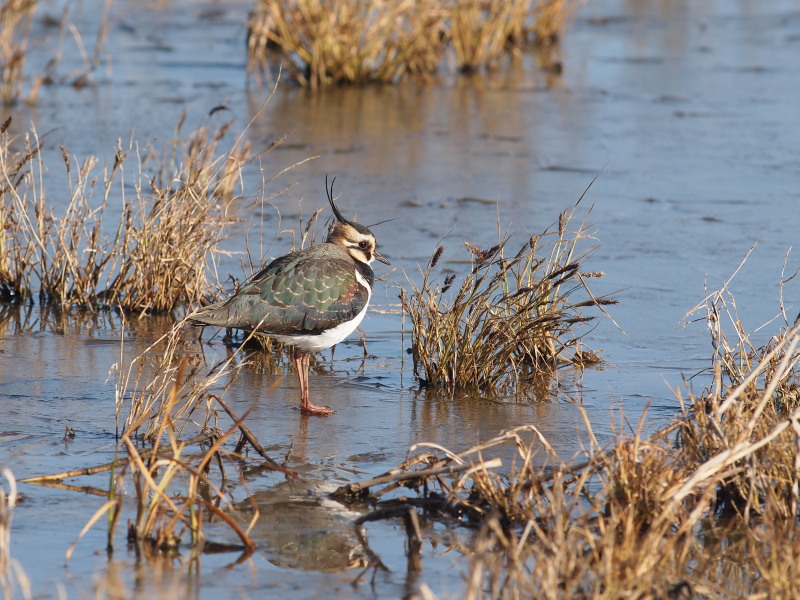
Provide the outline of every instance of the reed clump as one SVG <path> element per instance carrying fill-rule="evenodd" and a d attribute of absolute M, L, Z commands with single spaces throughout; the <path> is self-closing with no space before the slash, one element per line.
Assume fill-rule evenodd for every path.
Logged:
<path fill-rule="evenodd" d="M 496 66 L 499 60 L 510 50 L 521 48 L 526 38 L 527 21 L 531 11 L 531 0 L 459 0 L 451 4 L 449 19 L 449 34 L 458 67 L 465 72 L 473 72 L 485 67 L 491 68 Z"/>
<path fill-rule="evenodd" d="M 24 482 L 104 496 L 106 501 L 89 520 L 65 556 L 68 561 L 81 537 L 104 516 L 107 522 L 107 552 L 112 553 L 117 546 L 118 528 L 124 516 L 128 516 L 125 537 L 129 549 L 133 548 L 137 557 L 174 559 L 186 547 L 193 553 L 238 551 L 247 556 L 253 552 L 255 546 L 224 491 L 228 475 L 225 462 L 232 459 L 237 462 L 245 459 L 222 446 L 236 430 L 238 423 L 226 431 L 209 428 L 191 437 L 182 437 L 171 422 L 167 410 L 155 427 L 155 433 L 147 443 L 136 439 L 127 432 L 122 434 L 116 460 L 110 463 L 73 471 L 27 478 Z M 239 543 L 214 542 L 204 531 L 205 523 L 220 522 L 239 539 Z M 95 477 L 103 473 L 110 473 L 110 484 L 107 490 L 91 486 L 77 486 L 61 483 L 64 478 Z M 165 402 L 175 402 L 177 391 L 170 391 L 165 398 Z M 130 503 L 134 508 L 130 515 Z M 255 520 L 259 511 L 255 508 Z"/>
<path fill-rule="evenodd" d="M 0 234 L 0 296 L 6 302 L 25 303 L 37 296 L 41 302 L 92 309 L 108 307 L 128 312 L 169 312 L 182 303 L 199 303 L 211 285 L 208 269 L 232 219 L 228 214 L 228 202 L 237 188 L 241 168 L 251 156 L 251 148 L 239 139 L 225 152 L 217 148 L 231 123 L 202 128 L 180 139 L 180 120 L 175 139 L 165 146 L 161 160 L 148 175 L 141 165 L 146 159 L 134 144 L 130 148 L 117 147 L 112 164 L 99 169 L 99 160 L 92 156 L 80 162 L 61 147 L 69 196 L 64 210 L 57 210 L 49 201 L 43 175 L 46 169 L 42 158 L 40 141 L 35 131 L 25 135 L 23 150 L 15 152 L 5 124 L 0 135 L 0 212 L 3 224 Z M 104 222 L 109 211 L 119 215 L 117 224 Z M 132 180 L 127 171 L 132 153 L 135 158 Z M 132 197 L 126 194 L 127 185 L 134 188 Z"/>
<path fill-rule="evenodd" d="M 297 478 L 296 474 L 273 461 L 244 423 L 256 403 L 240 414 L 234 413 L 223 399 L 226 391 L 235 381 L 239 370 L 245 363 L 241 358 L 241 347 L 210 366 L 200 359 L 200 346 L 184 321 L 180 321 L 160 339 L 126 363 L 124 342 L 120 349 L 120 362 L 116 367 L 117 451 L 113 462 L 72 471 L 26 478 L 23 482 L 88 492 L 106 498 L 106 502 L 95 512 L 67 553 L 68 560 L 81 537 L 104 516 L 107 523 L 107 549 L 110 554 L 116 547 L 120 525 L 127 519 L 126 541 L 139 558 L 172 560 L 187 548 L 193 555 L 202 552 L 240 552 L 245 559 L 256 547 L 248 534 L 259 514 L 256 504 L 247 521 L 231 502 L 227 489 L 232 475 L 238 478 L 243 464 L 249 462 L 263 469 L 281 472 L 286 477 Z M 111 474 L 108 488 L 66 485 L 64 478 L 95 477 L 104 473 Z M 205 530 L 213 526 L 211 536 L 236 536 L 237 542 L 214 541 Z M 248 444 L 261 458 L 247 457 L 240 452 Z M 238 442 L 232 438 L 240 432 Z"/>
<path fill-rule="evenodd" d="M 136 502 L 136 518 L 128 525 L 128 539 L 159 553 L 173 553 L 182 545 L 184 536 L 175 528 L 179 524 L 190 537 L 192 549 L 217 551 L 240 551 L 245 555 L 251 554 L 256 547 L 246 532 L 259 517 L 256 505 L 246 530 L 240 525 L 241 520 L 224 491 L 228 476 L 225 464 L 231 462 L 235 473 L 247 459 L 239 451 L 247 443 L 262 457 L 261 466 L 293 478 L 297 476 L 271 459 L 244 422 L 257 403 L 241 414 L 235 414 L 223 399 L 226 391 L 236 380 L 238 372 L 247 362 L 241 359 L 243 345 L 210 366 L 200 359 L 198 341 L 185 320 L 174 325 L 170 331 L 117 372 L 117 423 L 122 422 L 122 442 L 126 455 L 115 475 L 117 482 L 125 481 L 126 473 L 133 483 L 133 496 Z M 211 520 L 221 522 L 239 538 L 240 544 L 209 544 L 203 533 L 203 513 Z M 179 493 L 169 490 L 181 480 L 186 491 Z M 232 423 L 224 430 L 219 427 L 225 420 L 221 413 L 228 415 Z M 229 442 L 237 431 L 241 434 L 234 448 Z M 122 490 L 111 489 L 110 495 L 115 502 Z M 188 448 L 200 445 L 201 453 L 190 453 Z M 217 466 L 217 477 L 212 480 L 211 465 Z M 148 448 L 141 450 L 134 440 L 142 441 Z"/>
<path fill-rule="evenodd" d="M 293 0 L 289 2 L 259 2 L 249 24 L 249 61 L 251 71 L 266 68 L 269 55 L 269 46 L 277 47 L 290 66 L 289 76 L 314 90 L 338 83 L 371 82 L 393 82 L 408 73 L 430 74 L 435 70 L 442 57 L 444 46 L 442 35 L 444 16 L 438 2 L 429 0 L 392 2 L 381 0 L 335 0 L 331 2 L 319 2 L 315 0 Z"/>
<path fill-rule="evenodd" d="M 472 268 L 459 285 L 454 274 L 447 275 L 443 281 L 435 282 L 434 273 L 445 248 L 438 246 L 422 275 L 422 282 L 418 285 L 409 280 L 410 290 L 401 289 L 400 298 L 403 311 L 411 321 L 411 350 L 415 374 L 423 386 L 445 389 L 449 393 L 477 390 L 488 393 L 513 393 L 551 379 L 559 367 L 567 365 L 582 366 L 600 358 L 583 348 L 576 326 L 592 320 L 595 316 L 585 316 L 581 310 L 617 303 L 612 298 L 594 296 L 586 283 L 587 279 L 602 277 L 603 273 L 586 271 L 581 268 L 593 251 L 580 249 L 582 242 L 591 237 L 585 221 L 573 232 L 568 229 L 577 207 L 562 214 L 556 230 L 532 236 L 513 254 L 508 252 L 509 238 L 505 237 L 495 246 L 486 250 L 465 243 L 472 258 Z M 454 288 L 452 299 L 447 293 Z"/>
<path fill-rule="evenodd" d="M 364 522 L 414 511 L 420 524 L 443 521 L 473 529 L 464 598 L 704 598 L 711 599 L 796 597 L 800 590 L 797 520 L 800 515 L 800 370 L 800 326 L 787 325 L 763 346 L 756 347 L 742 330 L 731 299 L 725 290 L 709 295 L 704 307 L 715 351 L 711 366 L 715 381 L 701 394 L 680 398 L 683 408 L 672 424 L 646 438 L 643 415 L 635 431 L 620 436 L 609 448 L 601 448 L 585 415 L 584 456 L 581 462 L 564 463 L 535 425 L 524 425 L 457 454 L 433 444 L 417 444 L 406 462 L 384 476 L 339 488 L 336 498 L 368 503 L 376 509 Z M 414 536 L 435 535 L 432 528 L 419 528 Z"/>
<path fill-rule="evenodd" d="M 437 72 L 448 53 L 461 71 L 467 72 L 496 67 L 501 59 L 533 42 L 540 47 L 555 45 L 568 25 L 568 18 L 578 3 L 572 0 L 436 0 L 389 2 L 385 0 L 292 0 L 285 2 L 258 1 L 249 23 L 248 60 L 250 73 L 258 73 L 268 68 L 271 56 L 289 67 L 288 76 L 314 90 L 341 83 L 394 83 L 409 75 L 430 76 Z"/>
<path fill-rule="evenodd" d="M 178 440 L 174 432 L 166 429 L 170 425 L 163 425 L 154 444 L 146 450 L 138 447 L 126 433 L 121 439 L 127 452 L 124 460 L 114 473 L 116 486 L 109 495 L 109 544 L 111 549 L 115 533 L 115 526 L 122 509 L 120 500 L 126 487 L 131 485 L 130 494 L 135 505 L 135 515 L 128 522 L 126 539 L 136 548 L 137 555 L 150 555 L 175 556 L 184 545 L 198 553 L 210 547 L 217 552 L 222 544 L 209 542 L 204 531 L 204 521 L 222 521 L 239 538 L 240 544 L 223 544 L 226 551 L 239 551 L 248 555 L 253 552 L 255 545 L 235 517 L 221 508 L 228 501 L 224 490 L 227 475 L 221 452 L 222 445 L 235 429 L 226 432 L 210 431 L 203 438 L 198 451 L 192 452 L 188 449 L 198 443 L 198 438 L 188 441 Z M 212 464 L 217 466 L 216 473 L 211 468 Z"/>

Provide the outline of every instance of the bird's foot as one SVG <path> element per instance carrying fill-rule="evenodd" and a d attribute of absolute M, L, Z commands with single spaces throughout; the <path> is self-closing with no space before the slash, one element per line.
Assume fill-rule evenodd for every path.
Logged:
<path fill-rule="evenodd" d="M 315 405 L 309 402 L 301 405 L 300 409 L 302 415 L 317 416 L 327 416 L 332 415 L 334 411 L 328 408 L 320 406 Z"/>

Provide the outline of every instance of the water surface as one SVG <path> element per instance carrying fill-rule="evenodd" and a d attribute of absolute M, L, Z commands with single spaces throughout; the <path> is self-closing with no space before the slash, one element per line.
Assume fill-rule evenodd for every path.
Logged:
<path fill-rule="evenodd" d="M 800 229 L 797 87 L 800 14 L 793 2 L 618 1 L 586 4 L 576 18 L 563 47 L 564 75 L 556 78 L 539 73 L 530 56 L 495 73 L 467 78 L 445 72 L 432 84 L 338 89 L 317 96 L 283 83 L 267 103 L 270 90 L 247 83 L 245 72 L 245 2 L 172 1 L 149 5 L 122 1 L 111 4 L 107 61 L 78 89 L 69 75 L 81 62 L 69 41 L 56 83 L 43 88 L 38 104 L 4 109 L 20 133 L 32 122 L 44 137 L 49 201 L 67 201 L 58 159 L 62 143 L 78 158 L 95 155 L 110 163 L 117 140 L 169 140 L 183 110 L 191 127 L 207 124 L 210 109 L 226 104 L 225 118 L 233 118 L 258 150 L 285 134 L 288 139 L 260 163 L 266 177 L 313 156 L 262 190 L 258 167 L 247 173 L 246 193 L 269 195 L 274 206 L 238 208 L 270 242 L 276 229 L 291 227 L 324 205 L 324 174 L 336 175 L 342 211 L 366 223 L 396 219 L 375 229 L 382 253 L 400 270 L 379 269 L 372 311 L 364 321 L 369 357 L 355 340 L 325 354 L 310 383 L 315 400 L 337 409 L 331 418 L 302 420 L 297 409 L 297 384 L 291 372 L 269 396 L 264 392 L 277 376 L 247 367 L 225 397 L 238 411 L 261 399 L 247 423 L 267 449 L 303 475 L 300 482 L 258 472 L 230 491 L 243 510 L 252 492 L 263 513 L 252 535 L 260 548 L 248 561 L 230 568 L 234 555 L 203 556 L 198 568 L 137 565 L 122 544 L 108 560 L 103 526 L 92 528 L 65 567 L 64 553 L 103 497 L 25 485 L 12 532 L 12 551 L 33 581 L 37 597 L 55 597 L 61 585 L 69 598 L 104 592 L 117 580 L 135 596 L 183 594 L 205 598 L 253 596 L 267 591 L 284 598 L 404 596 L 422 580 L 441 598 L 459 597 L 467 564 L 456 548 L 466 547 L 470 532 L 439 532 L 450 544 L 424 544 L 422 574 L 407 573 L 402 524 L 389 521 L 366 526 L 370 547 L 391 570 L 354 582 L 365 554 L 350 525 L 359 512 L 327 500 L 323 494 L 338 485 L 376 475 L 402 462 L 411 444 L 428 440 L 458 451 L 516 424 L 534 423 L 566 460 L 580 452 L 586 436 L 577 405 L 584 407 L 602 444 L 635 423 L 647 408 L 644 425 L 650 431 L 667 422 L 679 408 L 671 387 L 703 388 L 711 347 L 703 323 L 681 326 L 687 312 L 730 276 L 753 244 L 759 244 L 732 285 L 745 329 L 753 330 L 777 314 L 782 264 Z M 596 294 L 618 292 L 612 316 L 587 333 L 585 343 L 602 354 L 608 364 L 564 385 L 564 394 L 550 404 L 427 397 L 417 389 L 404 348 L 396 285 L 415 275 L 442 238 L 447 249 L 440 266 L 459 272 L 468 258 L 462 240 L 487 248 L 496 242 L 499 228 L 517 233 L 513 245 L 555 223 L 561 211 L 573 205 L 599 172 L 583 203 L 598 242 L 588 267 L 607 274 L 594 284 Z M 100 464 L 113 458 L 116 425 L 112 366 L 120 360 L 121 323 L 107 313 L 88 321 L 54 316 L 35 307 L 27 314 L 0 310 L 0 460 L 21 477 Z M 142 350 L 166 329 L 163 320 L 145 319 L 124 329 L 128 356 Z M 97 2 L 70 6 L 71 18 L 88 39 L 99 28 Z M 783 288 L 790 321 L 797 314 L 797 284 Z M 292 242 L 288 234 L 279 234 L 264 255 L 282 254 Z M 231 251 L 243 252 L 247 221 L 226 244 Z M 753 336 L 761 344 L 778 329 L 780 320 Z M 74 485 L 108 485 L 103 477 L 68 481 Z M 239 254 L 220 266 L 239 276 Z M 40 13 L 61 14 L 57 4 L 43 3 Z M 77 431 L 74 440 L 62 439 L 66 422 Z M 798 267 L 796 256 L 789 254 L 787 274 Z M 206 351 L 224 352 L 218 337 Z M 47 61 L 32 55 L 30 69 Z"/>

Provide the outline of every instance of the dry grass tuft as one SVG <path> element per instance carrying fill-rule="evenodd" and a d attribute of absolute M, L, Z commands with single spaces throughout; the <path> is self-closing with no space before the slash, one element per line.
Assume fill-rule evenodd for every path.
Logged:
<path fill-rule="evenodd" d="M 459 68 L 465 72 L 474 72 L 484 67 L 493 68 L 510 48 L 519 48 L 526 35 L 526 21 L 530 12 L 531 0 L 460 0 L 453 3 L 450 9 L 449 24 L 449 36 Z"/>
<path fill-rule="evenodd" d="M 179 138 L 181 120 L 174 140 L 165 147 L 162 160 L 148 176 L 143 170 L 143 158 L 136 147 L 117 147 L 113 163 L 98 173 L 98 159 L 92 157 L 80 162 L 62 148 L 70 200 L 60 215 L 48 202 L 42 176 L 45 170 L 36 133 L 26 135 L 24 152 L 13 153 L 5 125 L 0 142 L 0 214 L 3 224 L 0 234 L 0 294 L 5 302 L 30 302 L 36 293 L 42 302 L 87 308 L 112 307 L 128 312 L 168 312 L 181 303 L 199 303 L 210 286 L 207 269 L 232 219 L 227 215 L 227 204 L 240 180 L 240 168 L 251 157 L 250 147 L 238 139 L 228 151 L 220 152 L 218 146 L 232 123 L 198 129 L 183 140 Z M 134 198 L 126 198 L 128 182 L 126 170 L 131 152 L 139 159 L 133 173 Z M 121 209 L 118 226 L 103 224 L 108 209 L 118 203 Z"/>
<path fill-rule="evenodd" d="M 240 538 L 240 546 L 228 545 L 227 551 L 237 550 L 249 555 L 255 548 L 255 544 L 231 516 L 218 507 L 227 501 L 227 496 L 223 491 L 226 481 L 226 473 L 221 452 L 222 445 L 236 429 L 235 425 L 226 432 L 212 431 L 207 436 L 199 454 L 191 454 L 186 450 L 192 444 L 178 439 L 165 419 L 152 447 L 145 452 L 141 451 L 126 433 L 121 439 L 127 451 L 127 462 L 114 476 L 120 486 L 128 475 L 132 482 L 136 508 L 135 518 L 128 524 L 127 541 L 136 544 L 138 554 L 162 554 L 170 556 L 178 551 L 184 536 L 179 527 L 189 534 L 192 548 L 201 550 L 209 543 L 203 532 L 204 514 L 224 522 Z M 110 519 L 113 524 L 119 515 L 118 490 L 112 490 L 110 501 L 114 502 Z M 211 462 L 218 467 L 217 482 L 212 479 Z M 109 540 L 113 540 L 113 526 L 109 531 Z M 183 487 L 183 491 L 176 491 L 176 487 Z M 254 518 L 259 514 L 256 508 Z"/>
<path fill-rule="evenodd" d="M 66 554 L 69 561 L 79 539 L 105 515 L 107 519 L 107 552 L 114 552 L 118 522 L 126 509 L 126 501 L 132 500 L 135 507 L 132 518 L 128 518 L 126 540 L 129 546 L 134 548 L 138 557 L 173 559 L 183 546 L 190 548 L 193 553 L 239 551 L 248 557 L 256 547 L 240 524 L 241 519 L 233 510 L 224 491 L 227 475 L 224 461 L 232 454 L 222 448 L 223 444 L 237 428 L 238 422 L 227 431 L 211 430 L 189 439 L 180 439 L 167 416 L 159 425 L 152 443 L 147 447 L 140 446 L 126 433 L 122 435 L 119 456 L 113 463 L 65 473 L 29 478 L 26 482 L 85 491 L 90 488 L 95 494 L 106 496 L 107 500 L 90 519 Z M 64 478 L 99 474 L 108 471 L 112 475 L 108 492 L 93 488 L 66 486 L 59 482 Z M 239 538 L 240 544 L 211 542 L 204 533 L 204 522 L 222 522 Z M 217 466 L 216 473 L 211 468 L 212 464 Z"/>
<path fill-rule="evenodd" d="M 582 350 L 574 326 L 595 318 L 583 316 L 581 309 L 616 303 L 613 299 L 592 296 L 586 283 L 586 278 L 601 277 L 602 273 L 585 272 L 580 269 L 593 250 L 579 250 L 579 244 L 590 237 L 585 220 L 574 233 L 567 230 L 577 207 L 562 214 L 557 230 L 533 236 L 513 255 L 507 255 L 508 237 L 486 251 L 466 243 L 474 267 L 458 286 L 452 273 L 442 283 L 433 283 L 434 270 L 444 250 L 442 246 L 437 247 L 423 274 L 421 286 L 410 283 L 411 292 L 401 289 L 401 305 L 412 322 L 411 345 L 416 374 L 423 385 L 443 388 L 451 393 L 457 390 L 481 390 L 493 393 L 516 392 L 528 386 L 551 380 L 558 366 L 586 363 L 592 354 Z M 455 283 L 455 295 L 451 300 L 447 294 Z M 577 300 L 573 296 L 582 292 L 585 299 Z"/>
<path fill-rule="evenodd" d="M 256 11 L 250 22 L 249 52 L 251 72 L 266 67 L 269 46 L 277 46 L 290 66 L 289 76 L 314 90 L 338 83 L 373 82 L 393 82 L 408 73 L 430 74 L 435 70 L 442 57 L 444 45 L 441 33 L 445 15 L 434 0 L 389 2 L 384 0 L 335 0 L 331 2 L 317 2 L 313 0 L 291 0 L 287 2 L 258 2 Z"/>
<path fill-rule="evenodd" d="M 272 56 L 290 66 L 288 76 L 313 90 L 340 83 L 395 82 L 410 74 L 430 76 L 438 70 L 447 51 L 451 49 L 459 69 L 466 72 L 495 67 L 503 56 L 521 48 L 532 38 L 540 48 L 555 46 L 568 25 L 568 16 L 578 4 L 575 0 L 435 0 L 389 2 L 385 0 L 332 0 L 324 2 L 309 0 L 290 0 L 286 2 L 259 0 L 249 24 L 249 72 L 259 73 L 267 68 Z"/>
<path fill-rule="evenodd" d="M 468 554 L 470 562 L 464 598 L 705 598 L 709 599 L 797 597 L 800 592 L 800 541 L 796 526 L 800 511 L 800 389 L 798 382 L 800 326 L 784 328 L 763 347 L 754 347 L 741 329 L 730 298 L 724 291 L 709 295 L 704 307 L 714 346 L 714 385 L 699 397 L 690 395 L 675 423 L 647 438 L 643 437 L 644 414 L 634 435 L 621 436 L 607 451 L 600 448 L 586 418 L 586 460 L 579 464 L 564 464 L 535 425 L 521 426 L 458 454 L 432 444 L 418 444 L 405 464 L 381 477 L 340 488 L 335 497 L 351 501 L 366 501 L 377 508 L 364 522 L 414 510 L 422 524 L 435 519 L 470 527 L 476 532 Z M 416 497 L 383 498 L 400 485 L 416 490 Z M 734 325 L 734 336 L 725 337 L 723 321 Z"/>

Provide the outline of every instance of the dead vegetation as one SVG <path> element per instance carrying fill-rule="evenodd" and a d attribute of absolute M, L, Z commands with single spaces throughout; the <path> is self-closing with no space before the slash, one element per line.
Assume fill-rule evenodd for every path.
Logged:
<path fill-rule="evenodd" d="M 62 5 L 60 15 L 56 16 L 37 10 L 40 5 L 39 0 L 5 0 L 0 3 L 0 103 L 7 106 L 15 105 L 21 101 L 32 104 L 37 102 L 42 85 L 65 84 L 78 89 L 94 83 L 94 73 L 101 64 L 109 29 L 108 19 L 111 0 L 103 2 L 101 19 L 93 47 L 87 41 L 71 19 L 71 10 L 75 8 L 69 4 Z M 57 72 L 63 65 L 65 44 L 70 36 L 81 57 L 80 64 L 67 65 L 69 70 L 62 73 Z M 30 73 L 28 65 L 32 62 L 43 64 L 41 72 Z M 38 60 L 30 61 L 30 53 L 39 54 Z M 45 11 L 54 7 L 45 5 Z"/>
<path fill-rule="evenodd" d="M 756 346 L 742 329 L 727 289 L 709 295 L 701 306 L 712 337 L 711 385 L 703 393 L 680 398 L 683 408 L 670 427 L 645 436 L 645 414 L 634 431 L 620 432 L 611 447 L 601 448 L 586 418 L 583 461 L 566 464 L 535 425 L 524 425 L 458 453 L 432 443 L 416 444 L 405 462 L 383 476 L 343 486 L 332 495 L 338 501 L 372 508 L 353 523 L 372 569 L 386 568 L 367 542 L 370 523 L 383 519 L 400 519 L 407 533 L 408 573 L 422 573 L 426 538 L 435 538 L 434 522 L 471 530 L 469 546 L 458 550 L 467 557 L 464 598 L 707 598 L 711 599 L 795 597 L 800 589 L 797 525 L 800 494 L 800 385 L 798 378 L 800 327 L 787 325 L 764 346 Z M 259 466 L 291 478 L 296 475 L 270 458 L 245 424 L 249 411 L 235 415 L 223 398 L 243 364 L 242 347 L 209 365 L 197 359 L 197 340 L 180 324 L 117 373 L 117 406 L 121 435 L 118 458 L 110 464 L 26 480 L 67 487 L 61 479 L 113 472 L 111 487 L 93 492 L 107 499 L 86 527 L 107 516 L 111 549 L 123 515 L 131 513 L 126 535 L 138 554 L 152 560 L 174 557 L 179 551 L 233 551 L 246 558 L 255 548 L 248 532 L 258 513 L 245 517 L 227 500 L 226 483 L 249 459 L 240 452 L 244 442 L 260 453 Z M 223 526 L 237 543 L 209 541 L 208 528 Z M 568 221 L 565 216 L 553 240 L 564 240 Z M 476 262 L 494 260 L 494 253 L 474 253 Z M 571 252 L 551 250 L 546 256 L 568 258 Z M 417 598 L 435 597 L 422 583 Z M 232 436 L 238 430 L 242 436 L 234 448 Z M 507 270 L 517 263 L 507 258 Z"/>
<path fill-rule="evenodd" d="M 164 145 L 160 157 L 153 148 L 144 153 L 134 144 L 126 148 L 118 145 L 112 163 L 101 168 L 96 157 L 79 160 L 61 147 L 69 197 L 63 210 L 57 211 L 48 199 L 51 190 L 45 190 L 41 142 L 34 130 L 25 136 L 21 151 L 12 149 L 20 144 L 10 138 L 7 120 L 0 133 L 0 217 L 4 226 L 0 232 L 0 300 L 16 303 L 31 302 L 36 295 L 41 302 L 94 310 L 106 306 L 127 312 L 154 313 L 170 311 L 182 303 L 198 303 L 213 285 L 208 279 L 209 267 L 232 219 L 228 214 L 228 202 L 239 188 L 240 169 L 252 156 L 252 150 L 240 137 L 225 151 L 219 146 L 232 122 L 218 122 L 211 116 L 208 124 L 184 136 L 179 121 L 174 139 Z M 118 222 L 105 223 L 109 212 Z M 147 172 L 148 158 L 156 163 Z M 134 188 L 132 196 L 125 189 Z"/>
<path fill-rule="evenodd" d="M 23 73 L 27 51 L 30 40 L 30 27 L 38 2 L 34 0 L 8 0 L 0 4 L 0 101 L 6 105 L 17 101 L 23 94 Z"/>
<path fill-rule="evenodd" d="M 572 0 L 436 0 L 389 2 L 382 0 L 335 0 L 320 3 L 309 0 L 290 0 L 282 3 L 258 0 L 255 11 L 249 22 L 248 56 L 249 72 L 257 74 L 268 69 L 272 58 L 288 67 L 289 77 L 314 90 L 341 83 L 396 82 L 408 75 L 430 76 L 437 72 L 448 53 L 461 71 L 468 72 L 496 67 L 501 59 L 511 53 L 519 53 L 527 44 L 533 44 L 550 54 L 566 28 L 569 16 L 578 4 Z M 553 68 L 557 61 L 544 61 L 548 70 L 558 71 L 561 67 Z"/>
<path fill-rule="evenodd" d="M 510 50 L 522 48 L 527 38 L 528 20 L 531 14 L 531 0 L 459 0 L 451 4 L 449 16 L 449 36 L 455 56 L 456 63 L 463 72 L 473 72 L 485 67 L 490 68 L 495 67 L 503 56 Z"/>
<path fill-rule="evenodd" d="M 259 72 L 268 67 L 271 46 L 278 48 L 289 66 L 289 77 L 315 90 L 335 83 L 376 81 L 391 83 L 407 73 L 429 74 L 437 67 L 445 48 L 441 36 L 444 16 L 435 2 L 388 2 L 380 0 L 340 0 L 322 3 L 311 0 L 293 0 L 289 2 L 259 2 L 249 24 L 249 63 L 251 72 Z"/>
<path fill-rule="evenodd" d="M 409 539 L 409 568 L 418 557 L 427 524 L 437 521 L 468 527 L 475 532 L 470 550 L 465 598 L 707 598 L 711 599 L 796 597 L 800 591 L 797 567 L 800 544 L 796 525 L 800 512 L 800 386 L 798 382 L 800 327 L 787 325 L 763 347 L 754 347 L 741 327 L 732 299 L 726 289 L 709 295 L 704 305 L 715 352 L 712 363 L 714 382 L 702 395 L 681 398 L 683 409 L 670 426 L 647 437 L 643 434 L 644 414 L 636 430 L 623 435 L 608 449 L 600 447 L 586 419 L 584 462 L 565 464 L 534 425 L 524 425 L 458 454 L 432 444 L 417 444 L 405 463 L 383 477 L 341 487 L 334 496 L 347 502 L 368 503 L 375 510 L 358 525 L 415 511 L 416 528 L 404 516 Z M 423 587 L 418 598 L 434 597 Z"/>
<path fill-rule="evenodd" d="M 107 551 L 110 555 L 116 547 L 121 518 L 127 516 L 125 539 L 137 557 L 152 559 L 160 556 L 169 560 L 179 555 L 181 550 L 188 549 L 194 554 L 205 552 L 241 552 L 246 558 L 255 548 L 247 533 L 248 526 L 237 513 L 225 512 L 231 508 L 225 491 L 228 473 L 225 461 L 237 463 L 247 459 L 221 447 L 239 425 L 238 421 L 226 431 L 210 430 L 181 440 L 167 418 L 159 424 L 151 443 L 143 444 L 126 433 L 122 435 L 117 459 L 109 463 L 72 471 L 26 478 L 24 482 L 105 497 L 106 501 L 88 521 L 65 556 L 69 560 L 80 538 L 104 517 L 107 527 Z M 204 525 L 213 522 L 221 523 L 239 539 L 239 543 L 217 542 L 204 533 Z M 68 478 L 101 476 L 103 481 L 110 481 L 107 488 L 94 485 L 80 486 L 61 482 Z M 259 512 L 255 509 L 253 519 L 257 518 Z M 174 394 L 166 398 L 174 400 Z"/>
<path fill-rule="evenodd" d="M 593 296 L 585 280 L 604 276 L 599 272 L 585 271 L 581 268 L 593 251 L 580 246 L 591 238 L 585 219 L 574 231 L 570 231 L 577 206 L 561 215 L 556 229 L 532 236 L 512 255 L 508 250 L 510 238 L 505 236 L 495 247 L 484 250 L 465 244 L 472 259 L 472 268 L 459 285 L 453 273 L 436 283 L 434 273 L 445 248 L 438 246 L 423 273 L 420 286 L 409 281 L 410 291 L 401 288 L 400 299 L 404 313 L 411 321 L 411 348 L 415 373 L 422 385 L 442 389 L 451 394 L 457 391 L 481 391 L 489 393 L 514 393 L 537 385 L 547 390 L 558 368 L 565 365 L 582 365 L 600 360 L 597 356 L 583 348 L 575 326 L 595 318 L 583 314 L 581 309 L 602 307 L 617 302 L 611 298 Z"/>
<path fill-rule="evenodd" d="M 244 363 L 240 357 L 242 347 L 210 366 L 199 360 L 197 340 L 187 332 L 186 322 L 180 322 L 159 340 L 124 366 L 118 365 L 116 375 L 117 432 L 120 440 L 114 461 L 73 471 L 26 478 L 24 482 L 78 491 L 104 497 L 106 501 L 89 520 L 73 546 L 67 552 L 68 560 L 80 538 L 104 516 L 107 524 L 107 549 L 110 554 L 117 545 L 118 531 L 122 517 L 127 515 L 126 539 L 138 556 L 152 560 L 159 556 L 171 559 L 187 548 L 193 555 L 203 552 L 239 552 L 242 560 L 251 554 L 255 547 L 247 532 L 259 515 L 255 504 L 248 521 L 231 505 L 227 490 L 230 476 L 246 465 L 279 472 L 290 479 L 298 475 L 273 461 L 244 422 L 255 404 L 238 416 L 222 398 Z M 219 524 L 238 538 L 238 543 L 211 541 L 204 529 L 209 522 Z M 85 486 L 63 483 L 68 478 L 103 476 L 102 482 L 110 480 L 107 488 L 95 485 Z M 241 453 L 246 444 L 262 458 L 249 458 Z M 240 440 L 235 444 L 230 440 L 238 431 Z M 122 364 L 125 356 L 123 345 L 120 350 Z"/>

